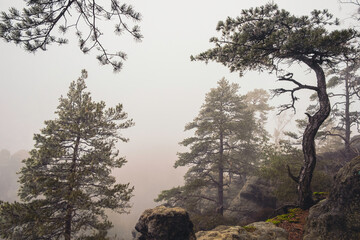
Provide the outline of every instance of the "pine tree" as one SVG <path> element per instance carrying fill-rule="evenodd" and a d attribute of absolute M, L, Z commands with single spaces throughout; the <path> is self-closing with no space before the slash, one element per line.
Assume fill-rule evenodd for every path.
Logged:
<path fill-rule="evenodd" d="M 23 203 L 1 203 L 0 208 L 0 236 L 13 239 L 20 235 L 22 239 L 106 239 L 107 230 L 113 226 L 104 213 L 104 209 L 110 209 L 118 213 L 126 213 L 130 207 L 129 202 L 134 188 L 126 184 L 116 184 L 115 176 L 111 176 L 112 169 L 122 167 L 126 161 L 123 157 L 119 157 L 119 152 L 115 149 L 115 145 L 118 140 L 125 142 L 129 140 L 120 135 L 119 130 L 133 126 L 133 120 L 127 120 L 127 115 L 120 104 L 113 108 L 105 108 L 105 102 L 93 102 L 89 92 L 85 92 L 86 87 L 85 82 L 87 74 L 84 69 L 82 75 L 78 80 L 71 83 L 67 97 L 61 97 L 56 113 L 57 119 L 45 121 L 45 126 L 40 133 L 34 135 L 35 147 L 30 153 L 30 157 L 24 161 L 25 166 L 20 171 L 20 184 L 19 195 Z"/>
<path fill-rule="evenodd" d="M 352 146 L 360 140 L 352 137 L 352 130 L 356 129 L 355 133 L 360 133 L 360 113 L 356 107 L 356 104 L 359 103 L 360 97 L 360 79 L 357 72 L 360 67 L 359 63 L 348 64 L 345 68 L 338 71 L 330 71 L 331 77 L 327 83 L 328 88 L 336 89 L 336 87 L 343 87 L 340 91 L 333 90 L 329 95 L 334 98 L 335 98 L 332 105 L 332 120 L 336 121 L 336 126 L 329 130 L 324 132 L 324 136 L 332 136 L 340 138 L 344 142 L 345 156 L 346 161 L 350 161 L 353 155 L 353 152 L 356 152 L 356 147 Z"/>
<path fill-rule="evenodd" d="M 300 99 L 295 95 L 302 90 L 308 90 L 316 92 L 319 102 L 319 110 L 314 114 L 307 113 L 308 121 L 302 140 L 302 148 L 304 156 L 303 166 L 297 176 L 293 178 L 297 183 L 299 198 L 299 206 L 304 209 L 310 208 L 314 203 L 312 198 L 311 183 L 313 174 L 316 164 L 315 136 L 319 128 L 330 113 L 330 103 L 326 87 L 326 77 L 323 69 L 335 67 L 339 63 L 347 61 L 355 61 L 359 50 L 357 44 L 353 44 L 359 36 L 355 30 L 348 29 L 328 31 L 327 26 L 340 24 L 327 10 L 314 10 L 310 16 L 295 16 L 283 9 L 279 9 L 275 3 L 269 3 L 264 6 L 243 10 L 238 18 L 229 18 L 218 23 L 217 30 L 221 32 L 221 37 L 214 37 L 210 40 L 215 44 L 214 48 L 208 50 L 192 58 L 192 60 L 211 61 L 219 62 L 233 71 L 238 71 L 241 75 L 248 70 L 277 72 L 279 81 L 287 82 L 294 85 L 293 89 L 279 88 L 274 91 L 276 95 L 287 93 L 291 98 L 291 102 L 282 105 L 283 110 L 290 109 L 295 109 L 295 102 Z M 294 78 L 294 74 L 287 72 L 288 64 L 299 63 L 303 64 L 315 73 L 316 79 L 313 84 L 307 84 Z"/>
<path fill-rule="evenodd" d="M 189 148 L 189 152 L 178 153 L 178 159 L 175 164 L 175 168 L 181 166 L 186 166 L 190 167 L 185 176 L 185 186 L 163 191 L 155 201 L 166 201 L 168 205 L 185 207 L 190 212 L 212 209 L 212 213 L 222 216 L 227 207 L 226 204 L 226 194 L 229 186 L 236 178 L 240 176 L 244 177 L 254 169 L 257 157 L 259 139 L 256 132 L 257 126 L 254 116 L 254 112 L 249 109 L 245 103 L 245 98 L 238 93 L 239 87 L 237 84 L 231 84 L 223 78 L 218 83 L 217 88 L 212 89 L 207 95 L 198 115 L 194 120 L 186 125 L 185 130 L 195 130 L 194 136 L 184 139 L 180 144 Z"/>

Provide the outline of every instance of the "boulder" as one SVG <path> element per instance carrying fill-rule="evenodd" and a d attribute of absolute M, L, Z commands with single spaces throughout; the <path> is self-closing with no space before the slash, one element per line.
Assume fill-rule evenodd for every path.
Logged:
<path fill-rule="evenodd" d="M 225 239 L 223 240 L 243 239 L 247 239 L 246 237 L 248 236 L 247 232 L 244 227 L 236 226 L 223 226 L 221 225 L 209 231 L 200 231 L 196 233 L 196 239 L 199 240 L 218 240 Z"/>
<path fill-rule="evenodd" d="M 288 234 L 284 229 L 277 227 L 272 223 L 268 222 L 255 222 L 244 227 L 236 226 L 219 226 L 214 229 L 210 231 L 205 231 L 197 232 L 196 235 L 197 240 L 287 240 Z"/>
<path fill-rule="evenodd" d="M 160 206 L 153 209 L 149 209 L 144 211 L 135 227 L 136 230 L 140 233 L 137 237 L 138 240 L 170 240 L 168 239 L 177 240 L 195 240 L 195 236 L 193 230 L 193 225 L 190 219 L 188 213 L 184 209 L 180 208 L 167 208 L 163 206 Z"/>
<path fill-rule="evenodd" d="M 343 167 L 336 175 L 334 181 L 334 186 L 329 195 L 328 199 L 323 200 L 309 210 L 309 214 L 305 228 L 304 239 L 308 240 L 312 239 L 341 240 L 360 240 L 360 156 L 352 160 Z"/>
<path fill-rule="evenodd" d="M 272 189 L 268 182 L 260 178 L 255 176 L 249 177 L 239 193 L 232 201 L 229 208 L 231 210 L 225 212 L 225 216 L 232 219 L 236 219 L 240 225 L 245 225 L 257 221 L 261 221 L 267 219 L 273 212 L 276 208 L 276 198 L 273 194 Z"/>

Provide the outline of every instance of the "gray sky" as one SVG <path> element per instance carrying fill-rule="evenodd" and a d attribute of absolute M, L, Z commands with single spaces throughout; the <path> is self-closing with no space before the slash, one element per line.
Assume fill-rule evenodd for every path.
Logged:
<path fill-rule="evenodd" d="M 53 45 L 45 52 L 27 53 L 18 46 L 0 41 L 1 56 L 0 61 L 1 76 L 0 81 L 0 149 L 5 148 L 12 152 L 22 149 L 30 150 L 33 146 L 32 136 L 42 128 L 44 120 L 53 119 L 59 97 L 67 93 L 70 82 L 78 78 L 82 69 L 87 69 L 89 74 L 87 81 L 88 89 L 92 94 L 94 100 L 104 100 L 109 107 L 123 102 L 125 110 L 137 125 L 131 129 L 124 131 L 123 135 L 130 138 L 129 143 L 119 145 L 120 152 L 127 157 L 128 162 L 126 166 L 116 172 L 121 182 L 131 182 L 135 187 L 133 217 L 137 218 L 144 209 L 154 206 L 153 200 L 160 191 L 181 184 L 185 169 L 175 170 L 171 168 L 176 160 L 176 152 L 183 151 L 177 144 L 190 134 L 183 132 L 184 126 L 196 116 L 207 92 L 223 77 L 233 82 L 240 83 L 242 95 L 255 88 L 271 89 L 279 86 L 274 75 L 250 73 L 241 78 L 235 73 L 231 73 L 222 65 L 214 63 L 191 62 L 189 57 L 212 47 L 208 40 L 213 36 L 218 36 L 215 30 L 218 20 L 224 20 L 228 16 L 237 17 L 241 10 L 265 4 L 268 0 L 228 0 L 224 1 L 206 0 L 186 0 L 180 1 L 158 0 L 150 1 L 142 0 L 126 1 L 142 14 L 143 20 L 139 23 L 144 37 L 143 41 L 139 43 L 124 35 L 118 36 L 111 34 L 104 37 L 107 47 L 116 50 L 122 50 L 128 54 L 128 58 L 121 73 L 114 74 L 110 66 L 100 66 L 95 58 L 96 52 L 85 55 L 80 51 L 76 40 L 71 32 L 65 36 L 70 40 L 69 44 L 60 47 Z M 279 6 L 297 15 L 309 14 L 313 9 L 327 9 L 342 20 L 356 10 L 352 5 L 340 5 L 337 0 L 276 0 Z M 12 6 L 23 6 L 22 0 L 0 0 L 0 10 L 6 10 Z M 312 75 L 306 72 L 306 68 L 297 67 L 300 77 L 313 81 Z M 283 99 L 273 99 L 272 104 L 278 105 Z M 135 222 L 124 220 L 130 226 L 134 226 Z M 110 34 L 113 25 L 108 23 Z M 269 129 L 270 134 L 274 129 Z"/>

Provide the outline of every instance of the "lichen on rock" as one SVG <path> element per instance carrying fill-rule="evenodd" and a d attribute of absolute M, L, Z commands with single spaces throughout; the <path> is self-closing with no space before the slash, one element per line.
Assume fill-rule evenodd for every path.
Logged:
<path fill-rule="evenodd" d="M 214 229 L 210 231 L 201 231 L 196 233 L 197 240 L 287 240 L 288 234 L 284 229 L 277 227 L 273 224 L 268 222 L 255 222 L 244 227 L 236 226 L 219 226 Z M 248 230 L 251 229 L 251 231 Z"/>

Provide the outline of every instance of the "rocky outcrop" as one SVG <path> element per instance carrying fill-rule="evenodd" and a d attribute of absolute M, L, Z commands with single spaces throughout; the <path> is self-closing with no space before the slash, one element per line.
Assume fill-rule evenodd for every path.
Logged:
<path fill-rule="evenodd" d="M 214 229 L 210 231 L 205 231 L 197 232 L 196 235 L 197 240 L 287 240 L 288 234 L 284 229 L 277 227 L 272 223 L 266 222 L 255 222 L 244 227 L 236 226 L 219 226 Z"/>
<path fill-rule="evenodd" d="M 180 208 L 167 208 L 163 206 L 160 206 L 153 209 L 149 209 L 144 211 L 135 227 L 136 230 L 140 233 L 137 237 L 138 240 L 195 240 L 195 236 L 193 230 L 193 225 L 190 219 L 188 213 L 184 209 Z"/>
<path fill-rule="evenodd" d="M 249 223 L 261 220 L 267 219 L 272 213 L 276 207 L 276 198 L 273 194 L 269 183 L 258 177 L 254 176 L 248 178 L 245 184 L 241 190 L 236 198 L 232 200 L 229 207 L 230 211 L 225 211 L 225 216 L 232 219 L 236 219 L 241 225 L 245 225 Z"/>
<path fill-rule="evenodd" d="M 357 157 L 340 169 L 335 178 L 335 185 L 330 193 L 329 198 L 320 202 L 310 209 L 310 210 L 305 229 L 304 239 L 307 240 L 317 239 L 336 240 L 360 240 L 360 157 Z"/>

